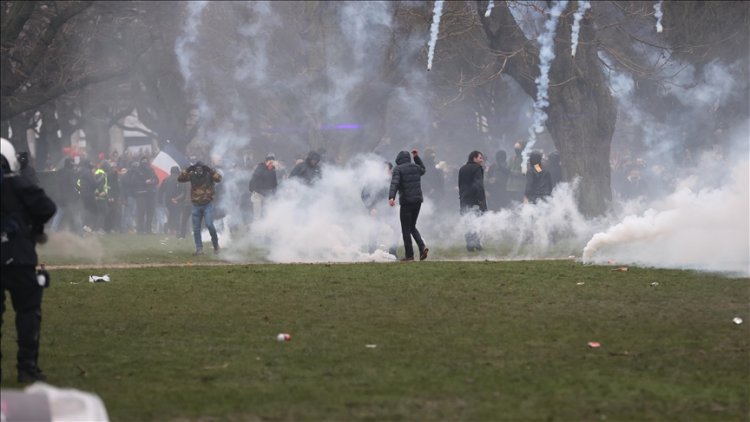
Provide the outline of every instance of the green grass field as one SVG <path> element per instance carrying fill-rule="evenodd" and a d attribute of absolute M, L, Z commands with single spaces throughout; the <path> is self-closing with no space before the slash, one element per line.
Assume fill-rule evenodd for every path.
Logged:
<path fill-rule="evenodd" d="M 376 421 L 491 420 L 686 420 L 747 421 L 750 417 L 750 344 L 749 325 L 750 280 L 694 272 L 632 268 L 625 272 L 612 271 L 613 267 L 583 265 L 570 261 L 365 263 L 361 264 L 256 264 L 208 267 L 194 264 L 215 261 L 211 255 L 194 260 L 190 241 L 164 252 L 158 236 L 138 239 L 149 253 L 132 255 L 111 245 L 128 242 L 114 238 L 101 241 L 110 262 L 171 262 L 180 266 L 152 268 L 53 269 L 53 286 L 45 292 L 41 363 L 52 384 L 100 394 L 113 421 L 369 420 Z M 5 317 L 3 352 L 3 388 L 19 388 L 14 379 L 15 336 L 11 310 Z M 42 260 L 51 264 L 76 261 L 42 249 Z M 87 283 L 88 275 L 110 273 L 111 283 Z M 293 336 L 289 343 L 276 342 L 276 334 L 286 332 Z M 589 341 L 601 342 L 601 348 L 588 348 Z M 742 317 L 746 323 L 734 324 L 733 317 Z"/>

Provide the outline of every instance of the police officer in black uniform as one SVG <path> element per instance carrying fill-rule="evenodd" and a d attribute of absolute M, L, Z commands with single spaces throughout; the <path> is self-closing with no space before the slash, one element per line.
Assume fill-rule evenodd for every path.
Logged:
<path fill-rule="evenodd" d="M 0 324 L 5 311 L 5 301 L 6 291 L 10 294 L 11 302 L 16 314 L 15 322 L 18 341 L 17 366 L 19 382 L 26 383 L 46 380 L 45 376 L 38 365 L 40 339 L 42 294 L 44 286 L 48 285 L 48 277 L 36 272 L 38 257 L 35 249 L 37 242 L 45 242 L 44 225 L 56 213 L 56 205 L 46 194 L 44 190 L 16 172 L 19 168 L 13 147 L 8 140 L 2 139 L 2 179 L 1 183 L 2 195 L 1 207 L 2 211 L 2 229 L 0 233 L 1 267 L 2 276 L 0 282 L 2 293 Z"/>

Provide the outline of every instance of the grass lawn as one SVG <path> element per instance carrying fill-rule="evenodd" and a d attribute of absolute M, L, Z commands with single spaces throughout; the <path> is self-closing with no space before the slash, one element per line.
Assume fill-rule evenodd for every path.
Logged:
<path fill-rule="evenodd" d="M 40 363 L 52 385 L 99 393 L 113 421 L 380 420 L 420 421 L 425 420 L 686 420 L 747 421 L 750 416 L 750 280 L 684 271 L 632 268 L 625 272 L 567 261 L 367 263 L 359 264 L 253 264 L 216 267 L 189 265 L 191 241 L 170 261 L 182 266 L 152 268 L 56 269 L 45 299 Z M 15 388 L 13 311 L 7 312 L 3 345 L 3 388 Z M 111 283 L 87 283 L 88 275 L 110 273 Z M 293 336 L 289 343 L 276 342 L 276 334 L 286 332 Z M 43 261 L 54 263 L 57 258 L 42 254 Z M 588 348 L 589 341 L 601 342 L 600 348 Z M 154 261 L 162 261 L 158 251 L 150 255 Z M 733 317 L 742 317 L 746 323 L 734 324 Z M 123 255 L 128 262 L 144 261 Z"/>

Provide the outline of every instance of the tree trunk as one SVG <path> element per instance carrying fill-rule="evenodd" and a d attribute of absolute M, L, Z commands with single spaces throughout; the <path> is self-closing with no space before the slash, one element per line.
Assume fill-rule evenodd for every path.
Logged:
<path fill-rule="evenodd" d="M 552 61 L 550 72 L 549 105 L 545 110 L 548 116 L 546 126 L 560 154 L 564 181 L 571 181 L 579 177 L 578 205 L 581 212 L 588 216 L 604 215 L 611 198 L 610 147 L 616 119 L 616 106 L 597 55 L 594 28 L 585 18 L 582 23 L 576 58 L 571 57 L 570 41 L 573 18 L 570 5 L 558 23 L 555 45 L 556 58 Z M 491 18 L 485 19 L 481 11 L 486 9 L 479 7 L 478 11 L 492 49 L 514 52 L 508 58 L 506 71 L 521 87 L 527 94 L 536 100 L 537 88 L 533 79 L 539 75 L 538 49 L 530 43 L 518 26 L 505 3 L 500 3 L 493 11 Z"/>
<path fill-rule="evenodd" d="M 578 204 L 581 212 L 588 216 L 604 215 L 612 198 L 611 187 L 610 149 L 617 115 L 616 105 L 610 91 L 608 82 L 598 58 L 594 29 L 587 19 L 582 19 L 576 56 L 572 58 L 569 43 L 573 18 L 571 12 L 558 26 L 556 45 L 556 57 L 552 64 L 550 75 L 550 84 L 559 83 L 563 85 L 550 87 L 550 105 L 547 111 L 549 117 L 547 127 L 560 154 L 564 181 L 570 181 L 579 177 Z"/>

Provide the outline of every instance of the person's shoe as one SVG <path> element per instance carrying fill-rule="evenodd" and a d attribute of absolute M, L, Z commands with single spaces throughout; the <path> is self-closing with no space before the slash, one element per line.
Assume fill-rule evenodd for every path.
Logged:
<path fill-rule="evenodd" d="M 420 254 L 420 261 L 426 260 L 428 255 L 429 249 L 430 248 L 424 248 L 424 249 Z"/>
<path fill-rule="evenodd" d="M 412 262 L 414 261 L 414 257 L 406 257 L 399 260 L 402 262 Z"/>
<path fill-rule="evenodd" d="M 47 377 L 43 373 L 40 368 L 36 367 L 38 368 L 19 370 L 18 373 L 18 383 L 32 383 L 38 381 L 46 381 Z"/>
<path fill-rule="evenodd" d="M 195 251 L 194 255 L 198 256 L 199 255 L 204 255 L 204 253 L 202 249 L 199 249 Z"/>
<path fill-rule="evenodd" d="M 215 255 L 220 253 L 220 247 L 217 245 L 218 246 L 214 246 L 214 253 Z"/>

